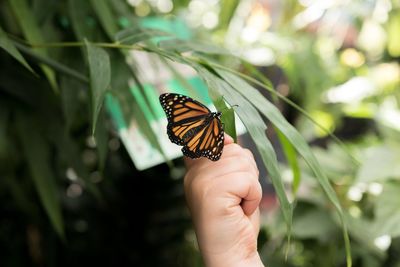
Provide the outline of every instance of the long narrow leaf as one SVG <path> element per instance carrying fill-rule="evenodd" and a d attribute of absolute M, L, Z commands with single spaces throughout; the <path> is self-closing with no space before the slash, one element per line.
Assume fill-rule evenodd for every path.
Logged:
<path fill-rule="evenodd" d="M 110 85 L 111 75 L 110 60 L 108 55 L 106 51 L 101 48 L 93 46 L 89 42 L 85 41 L 86 45 L 89 65 L 90 81 L 91 107 L 92 134 L 96 133 L 95 132 L 98 116 L 104 101 L 105 94 L 108 89 Z"/>
<path fill-rule="evenodd" d="M 44 43 L 44 39 L 41 32 L 39 25 L 38 25 L 32 12 L 28 5 L 28 2 L 25 0 L 9 0 L 10 5 L 13 11 L 17 18 L 19 24 L 22 30 L 24 35 L 29 42 L 34 43 Z M 41 65 L 41 67 L 54 91 L 58 91 L 57 83 L 54 71 L 47 66 Z M 46 56 L 47 52 L 45 48 L 35 48 L 41 55 Z"/>
<path fill-rule="evenodd" d="M 272 182 L 281 205 L 282 212 L 286 222 L 289 235 L 290 237 L 292 222 L 292 212 L 293 208 L 286 195 L 279 169 L 276 155 L 271 143 L 267 138 L 265 133 L 266 125 L 259 114 L 254 107 L 227 83 L 206 70 L 200 68 L 198 70 L 201 77 L 205 80 L 209 87 L 209 90 L 217 90 L 219 94 L 223 95 L 224 97 L 230 105 L 238 105 L 236 112 L 246 127 L 255 143 L 257 148 L 260 153 L 264 163 L 269 172 Z"/>
<path fill-rule="evenodd" d="M 117 25 L 116 22 L 117 21 L 112 12 L 107 0 L 90 0 L 91 5 L 95 12 L 103 28 L 106 32 L 108 36 L 112 41 L 114 37 L 114 36 L 118 31 L 119 30 Z"/>
<path fill-rule="evenodd" d="M 297 191 L 301 181 L 301 174 L 297 158 L 297 155 L 293 144 L 289 142 L 282 132 L 278 129 L 275 128 L 276 132 L 284 153 L 287 161 L 292 171 L 293 177 L 292 186 L 292 190 L 294 197 L 296 197 Z"/>
<path fill-rule="evenodd" d="M 13 57 L 18 61 L 26 68 L 30 71 L 34 73 L 33 69 L 31 68 L 24 58 L 16 48 L 13 43 L 13 42 L 9 40 L 6 34 L 0 26 L 0 47 L 2 48 Z"/>
<path fill-rule="evenodd" d="M 351 258 L 350 243 L 347 231 L 347 227 L 341 206 L 335 192 L 329 182 L 329 181 L 311 150 L 304 139 L 293 126 L 289 124 L 277 108 L 264 97 L 254 88 L 240 78 L 227 71 L 220 70 L 216 70 L 218 74 L 233 86 L 243 97 L 247 99 L 266 117 L 280 130 L 293 145 L 299 153 L 305 160 L 315 174 L 318 181 L 328 197 L 337 210 L 343 226 L 343 231 L 346 249 L 347 262 L 347 266 L 351 266 Z"/>
<path fill-rule="evenodd" d="M 58 196 L 58 190 L 55 182 L 55 178 L 49 165 L 50 160 L 50 156 L 47 150 L 47 145 L 41 134 L 36 129 L 34 122 L 25 114 L 18 114 L 16 122 L 17 124 L 18 130 L 30 172 L 41 202 L 57 234 L 63 239 L 64 237 L 64 227 L 60 200 Z"/>

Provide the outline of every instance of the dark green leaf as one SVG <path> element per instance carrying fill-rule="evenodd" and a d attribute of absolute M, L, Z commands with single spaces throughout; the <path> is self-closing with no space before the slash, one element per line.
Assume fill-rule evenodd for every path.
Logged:
<path fill-rule="evenodd" d="M 96 146 L 99 157 L 99 168 L 100 170 L 104 170 L 104 165 L 106 160 L 108 147 L 108 133 L 107 128 L 105 124 L 106 120 L 106 115 L 104 109 L 101 111 L 99 115 L 99 120 L 103 123 L 98 123 L 96 127 L 96 129 L 94 137 L 96 142 Z"/>
<path fill-rule="evenodd" d="M 86 46 L 89 65 L 90 80 L 91 110 L 92 134 L 96 133 L 95 132 L 96 126 L 98 116 L 104 101 L 105 94 L 108 89 L 110 85 L 111 73 L 109 56 L 105 50 L 101 48 L 93 46 L 89 42 L 85 41 Z"/>
<path fill-rule="evenodd" d="M 35 19 L 34 15 L 28 5 L 28 2 L 25 0 L 9 0 L 10 5 L 18 20 L 18 22 L 26 38 L 29 42 L 39 44 L 45 41 L 43 37 L 39 26 Z M 56 78 L 54 71 L 47 66 L 41 65 L 41 67 L 54 91 L 58 91 L 58 88 Z M 44 48 L 35 48 L 35 50 L 43 56 L 47 56 L 47 50 Z"/>
<path fill-rule="evenodd" d="M 100 22 L 100 23 L 110 39 L 113 40 L 114 36 L 118 31 L 119 29 L 116 22 L 117 21 L 112 12 L 107 0 L 90 0 L 90 2 Z"/>
<path fill-rule="evenodd" d="M 12 42 L 12 41 L 9 40 L 6 34 L 0 26 L 0 47 L 2 48 L 17 60 L 26 68 L 30 71 L 34 73 L 33 69 L 32 69 L 23 57 L 16 48 Z"/>
<path fill-rule="evenodd" d="M 37 129 L 37 127 L 32 119 L 25 114 L 18 114 L 16 121 L 23 149 L 32 178 L 42 204 L 55 230 L 60 236 L 62 238 L 64 238 L 64 226 L 61 209 L 61 205 L 56 184 L 55 177 L 48 163 L 50 162 L 50 157 L 47 144 L 42 135 Z"/>

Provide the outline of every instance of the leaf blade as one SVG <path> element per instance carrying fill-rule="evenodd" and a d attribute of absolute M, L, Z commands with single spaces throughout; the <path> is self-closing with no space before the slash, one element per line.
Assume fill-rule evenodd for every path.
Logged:
<path fill-rule="evenodd" d="M 283 116 L 275 106 L 265 98 L 258 91 L 243 80 L 229 72 L 222 70 L 215 70 L 218 74 L 232 85 L 241 95 L 252 103 L 259 111 L 262 114 L 270 120 L 286 137 L 293 145 L 301 156 L 302 155 L 309 166 L 315 174 L 318 181 L 329 199 L 336 209 L 340 218 L 343 228 L 343 232 L 346 248 L 347 266 L 351 267 L 351 258 L 350 243 L 347 231 L 347 228 L 343 211 L 335 192 L 330 184 L 328 179 L 322 170 L 316 158 L 311 151 L 305 140 L 297 131 L 293 126 L 289 124 Z"/>
<path fill-rule="evenodd" d="M 6 34 L 0 26 L 0 47 L 2 48 L 13 57 L 18 61 L 26 68 L 33 73 L 35 73 L 34 71 L 26 61 L 25 59 L 20 53 L 14 45 L 8 38 Z"/>
<path fill-rule="evenodd" d="M 59 197 L 57 195 L 57 187 L 55 183 L 53 174 L 50 167 L 47 163 L 49 160 L 49 152 L 46 150 L 47 146 L 43 137 L 37 130 L 32 119 L 25 114 L 17 114 L 16 122 L 17 124 L 19 134 L 30 172 L 37 192 L 41 202 L 57 234 L 63 239 L 65 238 L 63 218 L 61 210 L 61 205 Z"/>
<path fill-rule="evenodd" d="M 104 49 L 92 45 L 87 41 L 85 39 L 85 43 L 87 51 L 90 79 L 91 108 L 91 129 L 92 134 L 95 134 L 96 125 L 99 114 L 103 104 L 105 95 L 110 85 L 111 80 L 111 76 L 110 59 L 107 53 Z"/>

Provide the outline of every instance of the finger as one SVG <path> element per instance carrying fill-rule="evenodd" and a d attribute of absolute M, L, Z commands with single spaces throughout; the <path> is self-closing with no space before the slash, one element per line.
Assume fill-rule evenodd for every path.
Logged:
<path fill-rule="evenodd" d="M 225 175 L 213 181 L 215 183 L 213 188 L 218 188 L 218 192 L 212 192 L 216 194 L 221 194 L 221 190 L 234 197 L 235 201 L 235 205 L 240 205 L 245 215 L 249 216 L 249 215 L 253 214 L 259 205 L 262 195 L 262 191 L 261 186 L 258 180 L 254 178 L 254 174 L 250 172 L 237 172 Z"/>
<path fill-rule="evenodd" d="M 226 145 L 234 143 L 234 139 L 226 133 L 224 133 L 224 144 Z"/>
<path fill-rule="evenodd" d="M 248 189 L 248 194 L 244 197 L 241 205 L 244 212 L 247 216 L 251 215 L 256 211 L 259 206 L 262 196 L 262 189 L 260 183 L 257 181 L 252 183 L 250 187 Z"/>

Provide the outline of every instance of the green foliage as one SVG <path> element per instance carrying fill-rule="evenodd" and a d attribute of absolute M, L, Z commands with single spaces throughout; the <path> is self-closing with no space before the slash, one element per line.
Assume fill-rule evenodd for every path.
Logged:
<path fill-rule="evenodd" d="M 151 15 L 159 14 L 146 0 L 133 9 L 123 0 L 78 1 L 10 0 L 0 2 L 0 9 L 13 11 L 0 18 L 0 174 L 0 198 L 25 218 L 20 229 L 26 230 L 29 249 L 36 248 L 31 242 L 36 230 L 47 247 L 63 246 L 53 237 L 55 233 L 68 244 L 85 226 L 83 219 L 72 214 L 85 217 L 84 211 L 92 214 L 86 220 L 93 224 L 101 213 L 103 222 L 92 235 L 97 236 L 116 226 L 117 231 L 105 235 L 116 243 L 119 237 L 125 241 L 111 250 L 127 245 L 133 251 L 157 250 L 159 260 L 150 253 L 148 262 L 142 262 L 137 254 L 120 262 L 154 266 L 167 262 L 172 266 L 200 266 L 199 253 L 188 239 L 192 236 L 183 202 L 180 180 L 184 172 L 179 161 L 177 167 L 162 165 L 141 174 L 133 170 L 125 150 L 112 150 L 117 140 L 104 101 L 119 102 L 124 121 L 135 120 L 141 132 L 153 147 L 164 154 L 152 124 L 158 114 L 150 98 L 159 92 L 149 92 L 142 69 L 149 66 L 131 57 L 130 53 L 139 51 L 164 68 L 194 97 L 197 93 L 174 63 L 183 64 L 195 70 L 208 86 L 208 94 L 222 115 L 225 131 L 236 140 L 235 113 L 241 119 L 261 156 L 263 165 L 267 169 L 280 204 L 280 214 L 264 225 L 265 234 L 261 252 L 269 266 L 351 266 L 351 251 L 355 266 L 385 266 L 385 260 L 398 251 L 399 193 L 399 166 L 398 127 L 386 114 L 397 114 L 399 105 L 399 78 L 375 79 L 398 68 L 398 36 L 399 6 L 395 3 L 387 21 L 377 26 L 387 30 L 387 42 L 379 53 L 354 42 L 355 52 L 321 30 L 289 28 L 305 8 L 295 1 L 284 1 L 280 21 L 275 26 L 278 31 L 249 45 L 270 48 L 285 79 L 271 82 L 259 68 L 235 57 L 226 49 L 209 44 L 211 37 L 203 38 L 180 37 L 178 32 L 144 26 L 132 10 L 139 14 L 148 8 Z M 319 138 L 343 127 L 352 127 L 345 120 L 363 112 L 365 108 L 370 115 L 367 123 L 375 124 L 359 137 L 347 140 L 348 149 L 361 163 L 359 167 L 342 148 L 324 140 L 327 149 L 310 147 L 306 141 L 320 142 Z M 375 90 L 357 102 L 325 102 L 333 86 L 341 85 L 355 76 L 372 79 Z M 232 38 L 231 23 L 241 1 L 221 1 L 220 23 L 215 34 L 219 39 Z M 138 241 L 146 244 L 142 250 L 123 238 L 118 231 L 129 231 L 139 220 Z M 359 31 L 371 22 L 358 14 L 358 4 L 349 4 L 347 11 L 361 25 L 346 25 Z M 289 123 L 280 109 L 285 103 L 297 114 Z M 287 263 L 283 258 L 286 236 L 294 237 L 288 247 Z M 315 131 L 316 125 L 325 125 L 328 117 L 332 126 L 328 131 Z M 379 248 L 376 244 L 383 237 L 392 241 L 388 248 Z M 0 240 L 8 240 L 10 231 L 0 228 Z M 153 214 L 141 206 L 144 199 L 151 202 Z M 265 130 L 277 132 L 277 140 L 268 138 Z M 290 184 L 283 180 L 285 171 L 290 171 L 292 178 Z M 139 214 L 139 218 L 127 219 L 125 213 Z M 39 265 L 45 261 L 32 255 L 32 261 Z M 281 151 L 288 166 L 277 160 Z M 349 61 L 345 52 L 350 53 L 358 62 Z M 288 196 L 286 187 L 292 185 L 292 196 Z M 131 188 L 120 182 L 130 180 Z M 179 264 L 168 255 L 178 256 Z M 354 242 L 350 252 L 349 235 Z M 271 95 L 272 101 L 264 96 L 265 91 Z M 280 147 L 273 146 L 274 141 L 279 141 Z M 45 227 L 50 223 L 54 233 Z M 244 68 L 248 75 L 236 70 Z M 188 1 L 179 1 L 184 8 Z M 50 6 L 44 13 L 43 5 Z M 73 195 L 82 195 L 79 201 Z M 82 243 L 70 246 L 82 247 Z"/>

